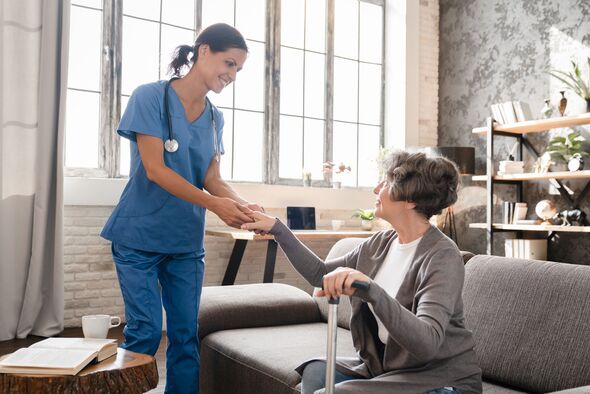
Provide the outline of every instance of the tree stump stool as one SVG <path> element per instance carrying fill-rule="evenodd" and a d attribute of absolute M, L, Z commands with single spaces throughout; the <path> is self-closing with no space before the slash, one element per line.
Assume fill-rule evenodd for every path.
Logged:
<path fill-rule="evenodd" d="M 0 373 L 0 393 L 89 393 L 124 393 L 135 394 L 143 393 L 157 387 L 159 377 L 155 357 L 118 348 L 117 354 L 99 363 L 87 366 L 76 375 L 32 375 Z"/>

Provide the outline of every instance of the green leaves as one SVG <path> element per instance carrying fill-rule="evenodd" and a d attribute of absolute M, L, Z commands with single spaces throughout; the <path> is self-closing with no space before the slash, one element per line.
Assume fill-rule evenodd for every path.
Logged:
<path fill-rule="evenodd" d="M 375 219 L 374 210 L 370 209 L 358 209 L 353 216 L 354 217 L 358 217 L 362 220 L 371 220 Z"/>
<path fill-rule="evenodd" d="M 566 72 L 559 70 L 552 70 L 547 73 L 559 80 L 567 86 L 578 95 L 586 101 L 590 101 L 590 56 L 587 60 L 588 64 L 588 78 L 586 81 L 583 79 L 581 70 L 577 62 L 572 61 L 572 72 Z"/>
<path fill-rule="evenodd" d="M 547 151 L 553 159 L 567 163 L 572 157 L 577 156 L 577 157 L 588 156 L 588 153 L 583 150 L 583 143 L 586 139 L 578 131 L 573 131 L 565 137 L 555 137 L 550 140 L 547 149 Z"/>

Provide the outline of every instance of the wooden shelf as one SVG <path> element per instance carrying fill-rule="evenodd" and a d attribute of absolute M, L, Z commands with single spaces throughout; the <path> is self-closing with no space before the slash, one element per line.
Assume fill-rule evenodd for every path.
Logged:
<path fill-rule="evenodd" d="M 492 223 L 492 228 L 496 230 L 526 231 L 537 231 L 548 232 L 550 231 L 563 232 L 590 233 L 590 226 L 572 226 L 550 225 L 544 225 L 542 224 L 536 225 L 510 224 Z M 472 223 L 468 226 L 471 228 L 486 229 L 487 227 L 486 223 Z"/>
<path fill-rule="evenodd" d="M 585 114 L 563 117 L 558 117 L 546 119 L 529 121 L 507 124 L 494 123 L 494 131 L 516 134 L 524 134 L 544 131 L 555 128 L 569 127 L 578 125 L 589 124 L 590 122 L 590 112 Z M 473 133 L 478 134 L 483 134 L 487 133 L 488 129 L 487 127 L 477 127 L 472 130 Z"/>
<path fill-rule="evenodd" d="M 524 180 L 536 180 L 559 179 L 590 179 L 590 170 L 586 170 L 582 171 L 577 171 L 573 172 L 567 171 L 540 173 L 528 173 L 512 174 L 496 175 L 492 177 L 495 180 L 519 181 Z M 472 181 L 487 181 L 487 176 L 485 175 L 472 175 Z"/>

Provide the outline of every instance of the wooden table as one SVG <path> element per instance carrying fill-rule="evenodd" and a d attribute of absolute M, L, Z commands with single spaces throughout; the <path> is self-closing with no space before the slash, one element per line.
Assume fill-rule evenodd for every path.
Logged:
<path fill-rule="evenodd" d="M 277 249 L 277 244 L 272 235 L 258 235 L 252 232 L 242 230 L 228 229 L 206 229 L 206 235 L 228 238 L 235 240 L 232 252 L 223 278 L 222 285 L 233 285 L 248 241 L 267 241 L 267 250 L 263 280 L 264 283 L 272 283 L 273 281 Z M 376 231 L 343 231 L 321 230 L 294 230 L 293 232 L 299 240 L 337 239 L 350 238 L 354 237 L 361 238 L 366 238 L 376 233 Z"/>
<path fill-rule="evenodd" d="M 157 387 L 159 377 L 155 357 L 118 348 L 117 355 L 96 364 L 87 366 L 76 375 L 32 375 L 0 373 L 0 393 L 110 393 L 124 393 L 135 394 L 143 393 Z"/>

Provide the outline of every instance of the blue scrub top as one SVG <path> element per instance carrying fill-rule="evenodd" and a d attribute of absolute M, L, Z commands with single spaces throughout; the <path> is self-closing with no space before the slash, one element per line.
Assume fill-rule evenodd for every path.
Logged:
<path fill-rule="evenodd" d="M 137 147 L 136 133 L 153 136 L 165 141 L 168 137 L 167 121 L 163 104 L 165 80 L 140 86 L 133 92 L 117 130 L 120 135 L 130 140 L 131 160 L 129 180 L 118 203 L 100 234 L 104 238 L 127 247 L 145 251 L 168 254 L 203 251 L 205 218 L 205 209 L 176 197 L 148 179 Z M 169 107 L 174 137 L 180 143 L 177 152 L 171 153 L 164 150 L 164 160 L 166 165 L 196 187 L 202 190 L 207 171 L 215 153 L 211 117 L 211 110 L 209 102 L 200 117 L 190 124 L 186 117 L 185 110 L 173 87 L 169 88 Z M 213 106 L 220 152 L 224 153 L 222 141 L 222 133 L 224 122 L 222 114 Z"/>

